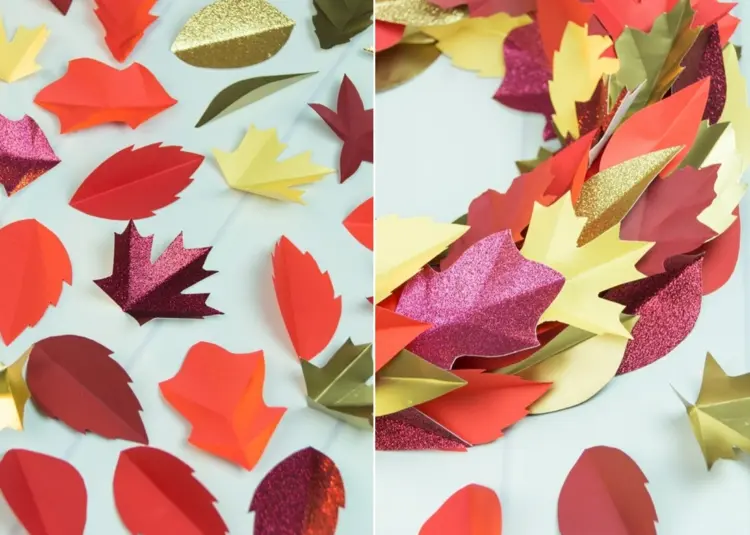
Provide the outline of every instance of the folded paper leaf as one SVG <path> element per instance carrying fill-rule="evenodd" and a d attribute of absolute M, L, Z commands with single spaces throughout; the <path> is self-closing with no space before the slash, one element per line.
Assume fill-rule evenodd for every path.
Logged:
<path fill-rule="evenodd" d="M 377 372 L 390 361 L 413 340 L 420 334 L 430 328 L 430 324 L 417 321 L 399 314 L 381 306 L 376 306 L 375 327 L 376 345 L 375 371 Z"/>
<path fill-rule="evenodd" d="M 617 39 L 628 28 L 636 29 L 645 32 L 649 31 L 657 18 L 665 12 L 670 10 L 669 4 L 675 4 L 674 0 L 593 0 L 593 13 L 598 19 L 613 39 Z"/>
<path fill-rule="evenodd" d="M 376 20 L 416 27 L 425 27 L 452 24 L 468 16 L 467 10 L 460 8 L 453 8 L 443 9 L 424 0 L 377 0 L 375 7 Z M 466 2 L 456 2 L 461 4 Z"/>
<path fill-rule="evenodd" d="M 60 163 L 60 159 L 56 156 L 46 136 L 34 119 L 27 115 L 16 121 L 7 118 L 0 113 L 0 182 L 9 197 L 27 186 Z"/>
<path fill-rule="evenodd" d="M 440 507 L 423 525 L 419 531 L 419 535 L 441 535 L 450 533 L 452 535 L 500 535 L 502 531 L 502 513 L 500 501 L 496 493 L 492 489 L 476 484 L 469 484 L 451 495 Z"/>
<path fill-rule="evenodd" d="M 380 451 L 413 451 L 417 450 L 466 451 L 468 444 L 439 424 L 414 407 L 376 418 L 375 431 L 375 450 Z"/>
<path fill-rule="evenodd" d="M 571 25 L 582 27 L 586 26 L 591 18 L 591 6 L 578 0 L 536 0 L 536 18 L 538 22 L 541 36 L 541 43 L 549 63 L 553 64 L 555 52 L 561 50 L 561 43 L 565 40 L 565 35 Z"/>
<path fill-rule="evenodd" d="M 536 0 L 427 0 L 431 3 L 446 10 L 452 9 L 463 5 L 467 6 L 471 17 L 488 17 L 498 13 L 507 13 L 512 16 L 518 17 L 527 14 L 535 9 L 536 5 Z"/>
<path fill-rule="evenodd" d="M 349 232 L 358 242 L 371 251 L 373 250 L 374 235 L 373 231 L 374 223 L 374 198 L 370 197 L 349 214 L 343 222 L 344 226 Z"/>
<path fill-rule="evenodd" d="M 739 258 L 741 239 L 741 227 L 740 220 L 738 216 L 733 224 L 722 234 L 705 244 L 697 251 L 704 255 L 702 272 L 703 282 L 703 295 L 711 294 L 724 286 L 734 274 Z"/>
<path fill-rule="evenodd" d="M 120 62 L 124 62 L 143 36 L 146 29 L 158 18 L 149 12 L 157 0 L 96 0 L 97 7 L 95 13 L 105 30 L 105 41 L 114 58 Z"/>
<path fill-rule="evenodd" d="M 322 49 L 329 49 L 337 45 L 349 42 L 353 37 L 366 29 L 372 24 L 373 0 L 349 0 L 342 2 L 338 0 L 313 0 L 313 4 L 316 10 L 312 20 L 319 43 Z"/>
<path fill-rule="evenodd" d="M 69 10 L 73 0 L 49 0 L 63 15 L 67 14 Z"/>
<path fill-rule="evenodd" d="M 441 54 L 437 47 L 433 44 L 407 44 L 403 43 L 394 46 L 377 54 L 375 81 L 376 92 L 382 92 L 403 84 L 414 78 L 423 72 L 433 64 Z"/>
<path fill-rule="evenodd" d="M 727 91 L 726 104 L 719 122 L 730 122 L 735 132 L 737 152 L 742 156 L 742 167 L 743 171 L 750 167 L 750 107 L 748 99 L 747 83 L 740 69 L 738 52 L 734 45 L 724 47 L 723 57 L 726 75 Z"/>
<path fill-rule="evenodd" d="M 378 53 L 394 46 L 398 44 L 405 35 L 406 26 L 400 24 L 396 24 L 377 20 L 375 22 L 375 44 L 374 51 Z"/>
<path fill-rule="evenodd" d="M 2 18 L 0 18 L 0 80 L 11 83 L 35 73 L 42 68 L 36 63 L 36 59 L 46 42 L 50 33 L 44 25 L 31 29 L 23 27 L 18 28 L 13 38 L 9 40 L 6 34 Z"/>
<path fill-rule="evenodd" d="M 23 423 L 26 403 L 30 398 L 30 392 L 23 375 L 23 369 L 27 361 L 28 357 L 30 351 L 27 351 L 13 363 L 7 366 L 3 366 L 0 362 L 0 430 L 8 428 L 20 431 L 23 430 Z"/>

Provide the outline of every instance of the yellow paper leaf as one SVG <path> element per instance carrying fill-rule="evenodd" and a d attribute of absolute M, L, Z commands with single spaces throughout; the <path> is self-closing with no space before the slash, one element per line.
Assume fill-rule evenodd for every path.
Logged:
<path fill-rule="evenodd" d="M 560 293 L 543 315 L 541 321 L 558 321 L 597 334 L 612 334 L 630 338 L 630 334 L 620 321 L 620 315 L 625 306 L 599 297 L 600 292 L 644 277 L 634 266 L 654 244 L 645 242 L 621 241 L 619 237 L 620 225 L 616 225 L 582 247 L 577 246 L 578 239 L 586 223 L 586 218 L 577 217 L 573 208 L 570 193 L 568 193 L 548 208 L 536 203 L 521 253 L 528 259 L 542 263 L 561 273 L 565 278 L 565 284 Z"/>
<path fill-rule="evenodd" d="M 553 77 L 549 84 L 550 97 L 555 111 L 553 121 L 560 135 L 565 138 L 569 135 L 577 139 L 580 134 L 575 102 L 586 102 L 591 99 L 598 84 L 604 75 L 610 75 L 616 73 L 619 67 L 619 60 L 600 56 L 613 44 L 608 36 L 588 35 L 588 25 L 580 26 L 568 21 L 559 50 L 555 52 L 553 60 Z"/>
<path fill-rule="evenodd" d="M 505 64 L 503 51 L 503 44 L 508 34 L 514 29 L 531 23 L 531 18 L 525 15 L 520 17 L 512 17 L 505 13 L 498 13 L 492 16 L 483 18 L 479 17 L 463 19 L 453 24 L 442 26 L 435 26 L 422 28 L 422 32 L 438 40 L 437 47 L 442 53 L 451 58 L 452 62 L 456 67 L 476 72 L 483 77 L 502 77 L 505 73 Z"/>
<path fill-rule="evenodd" d="M 418 272 L 426 264 L 434 258 L 465 233 L 470 227 L 463 225 L 437 223 L 426 217 L 410 218 L 400 218 L 394 215 L 377 218 L 375 228 L 376 280 L 375 303 L 379 302 L 386 298 L 391 292 Z"/>
<path fill-rule="evenodd" d="M 280 161 L 276 160 L 286 148 L 286 144 L 279 142 L 275 129 L 261 130 L 251 126 L 239 146 L 234 152 L 228 153 L 215 149 L 213 151 L 227 183 L 232 188 L 274 199 L 303 203 L 301 198 L 305 191 L 293 187 L 319 181 L 333 170 L 313 163 L 310 159 L 311 155 L 310 151 Z"/>
<path fill-rule="evenodd" d="M 23 368 L 29 356 L 31 348 L 12 364 L 6 367 L 0 366 L 0 430 L 7 428 L 18 430 L 23 430 L 24 409 L 30 395 L 27 385 L 23 377 Z"/>
<path fill-rule="evenodd" d="M 748 106 L 748 98 L 746 81 L 741 72 L 736 48 L 731 45 L 724 48 L 723 54 L 727 83 L 727 98 L 720 122 L 730 122 L 735 130 L 737 152 L 742 156 L 742 171 L 747 170 L 750 165 L 750 106 Z"/>
<path fill-rule="evenodd" d="M 33 74 L 41 68 L 36 62 L 36 58 L 49 37 L 49 32 L 44 25 L 31 29 L 23 27 L 18 28 L 12 40 L 8 40 L 1 17 L 0 19 L 0 80 L 10 83 Z"/>

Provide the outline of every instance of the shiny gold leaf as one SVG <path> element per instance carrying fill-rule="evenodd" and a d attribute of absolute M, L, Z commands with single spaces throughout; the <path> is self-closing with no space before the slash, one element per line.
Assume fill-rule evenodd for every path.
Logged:
<path fill-rule="evenodd" d="M 427 0 L 376 0 L 375 7 L 375 14 L 377 20 L 410 26 L 423 27 L 451 24 L 468 17 L 467 10 L 462 7 L 444 10 L 432 4 Z"/>
<path fill-rule="evenodd" d="M 386 50 L 376 53 L 376 92 L 381 92 L 398 86 L 410 80 L 425 71 L 441 54 L 437 47 L 431 44 L 427 45 L 399 44 Z"/>
<path fill-rule="evenodd" d="M 26 382 L 23 376 L 23 369 L 32 348 L 30 348 L 12 364 L 6 367 L 0 366 L 0 430 L 7 428 L 18 430 L 23 430 L 23 425 L 24 413 L 26 402 L 30 399 L 30 394 Z"/>

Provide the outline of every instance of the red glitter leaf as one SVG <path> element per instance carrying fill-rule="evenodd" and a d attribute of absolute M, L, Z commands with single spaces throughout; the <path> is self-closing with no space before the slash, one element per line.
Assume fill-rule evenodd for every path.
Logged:
<path fill-rule="evenodd" d="M 42 318 L 49 306 L 56 306 L 63 290 L 63 283 L 72 284 L 72 268 L 69 256 L 64 246 L 57 236 L 36 220 L 28 219 L 13 222 L 0 229 L 0 251 L 6 260 L 0 264 L 0 294 L 3 298 L 0 302 L 0 335 L 7 346 L 27 328 L 36 325 Z"/>
<path fill-rule="evenodd" d="M 389 362 L 412 341 L 419 335 L 431 327 L 430 323 L 423 323 L 401 315 L 381 306 L 376 306 L 375 333 L 376 340 L 375 347 L 376 354 L 375 363 L 375 371 L 377 372 Z"/>
<path fill-rule="evenodd" d="M 34 119 L 27 115 L 17 121 L 11 120 L 0 114 L 0 181 L 9 197 L 27 186 L 60 163 L 60 159 L 55 154 L 44 133 Z"/>
<path fill-rule="evenodd" d="M 376 418 L 375 429 L 375 449 L 381 451 L 404 451 L 427 450 L 454 451 L 463 452 L 470 445 L 414 407 L 410 408 L 394 413 Z"/>
<path fill-rule="evenodd" d="M 63 15 L 67 14 L 72 4 L 72 0 L 49 0 Z"/>
<path fill-rule="evenodd" d="M 124 62 L 143 36 L 146 29 L 158 18 L 149 12 L 157 0 L 96 0 L 97 7 L 95 13 L 106 32 L 105 41 L 114 58 L 120 62 Z"/>
<path fill-rule="evenodd" d="M 177 195 L 191 183 L 193 174 L 200 166 L 204 159 L 202 155 L 182 151 L 179 146 L 163 146 L 157 143 L 137 149 L 131 146 L 120 151 L 106 160 L 93 171 L 83 182 L 70 200 L 70 204 L 73 208 L 93 216 L 115 220 L 131 220 L 152 217 L 155 211 L 177 201 Z"/>
<path fill-rule="evenodd" d="M 184 247 L 182 234 L 178 235 L 153 264 L 151 260 L 153 236 L 141 236 L 132 220 L 123 233 L 115 235 L 113 270 L 109 277 L 93 281 L 119 306 L 142 325 L 155 318 L 198 318 L 222 313 L 206 305 L 209 294 L 184 294 L 180 292 L 217 272 L 203 269 L 204 262 L 212 247 L 189 249 Z"/>
<path fill-rule="evenodd" d="M 113 491 L 115 503 L 120 517 L 130 533 L 144 535 L 225 535 L 228 529 L 215 507 L 215 499 L 203 485 L 194 478 L 192 468 L 172 454 L 155 448 L 141 446 L 124 450 L 120 454 L 113 479 Z"/>
<path fill-rule="evenodd" d="M 451 9 L 463 5 L 468 5 L 470 16 L 475 17 L 488 17 L 498 13 L 507 13 L 512 16 L 519 16 L 529 13 L 535 9 L 538 0 L 428 0 L 433 4 L 444 9 Z"/>
<path fill-rule="evenodd" d="M 342 307 L 341 296 L 336 297 L 329 274 L 320 270 L 317 263 L 310 253 L 302 253 L 287 237 L 283 236 L 276 245 L 272 258 L 273 268 L 273 281 L 278 305 L 286 328 L 298 357 L 309 361 L 323 350 L 333 338 L 340 320 Z"/>
<path fill-rule="evenodd" d="M 312 447 L 308 447 L 291 455 L 278 464 L 266 475 L 257 488 L 250 505 L 250 511 L 255 513 L 254 528 L 253 535 L 301 534 L 334 535 L 338 521 L 339 509 L 345 506 L 345 491 L 340 473 L 333 460 Z"/>
<path fill-rule="evenodd" d="M 22 449 L 9 449 L 0 461 L 0 490 L 11 509 L 29 535 L 68 535 L 83 534 L 86 522 L 87 510 L 87 493 L 84 481 L 78 471 L 66 461 L 39 453 Z"/>
<path fill-rule="evenodd" d="M 580 26 L 587 25 L 592 15 L 592 7 L 577 0 L 537 0 L 537 10 L 536 17 L 539 27 L 543 48 L 549 63 L 552 64 L 554 53 L 559 50 L 566 27 L 570 22 Z"/>
<path fill-rule="evenodd" d="M 451 495 L 440 507 L 424 524 L 420 530 L 418 535 L 500 535 L 502 531 L 502 514 L 501 503 L 495 491 L 477 484 L 469 484 Z"/>
<path fill-rule="evenodd" d="M 58 419 L 80 433 L 89 431 L 110 439 L 118 438 L 148 444 L 148 437 L 140 414 L 141 406 L 130 386 L 131 380 L 126 371 L 111 357 L 111 350 L 92 340 L 74 335 L 48 337 L 34 345 L 29 356 L 26 379 L 33 399 L 38 408 L 47 416 Z"/>
<path fill-rule="evenodd" d="M 373 250 L 374 235 L 373 230 L 374 219 L 373 210 L 374 206 L 373 197 L 370 197 L 349 214 L 343 222 L 345 227 L 356 240 L 369 250 Z"/>
<path fill-rule="evenodd" d="M 385 50 L 394 46 L 399 43 L 403 36 L 406 28 L 405 25 L 376 20 L 375 23 L 375 51 L 378 52 Z"/>
<path fill-rule="evenodd" d="M 596 535 L 620 533 L 629 533 L 641 535 L 656 535 L 655 523 L 657 518 L 653 502 L 645 486 L 648 481 L 638 465 L 628 456 L 618 449 L 602 446 L 598 446 L 585 450 L 571 470 L 563 485 L 558 503 L 558 521 L 561 535 Z"/>

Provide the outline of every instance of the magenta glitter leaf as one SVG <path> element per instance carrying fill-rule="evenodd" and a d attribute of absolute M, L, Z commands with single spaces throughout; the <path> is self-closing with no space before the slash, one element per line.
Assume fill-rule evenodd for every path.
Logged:
<path fill-rule="evenodd" d="M 60 163 L 60 159 L 56 156 L 45 135 L 34 119 L 27 115 L 17 121 L 11 120 L 0 114 L 0 181 L 9 197 L 30 184 Z"/>
<path fill-rule="evenodd" d="M 254 528 L 253 535 L 334 535 L 338 521 L 339 508 L 345 507 L 345 494 L 343 482 L 339 471 L 334 462 L 324 454 L 310 446 L 289 456 L 276 466 L 266 475 L 257 488 L 250 505 L 250 511 L 255 513 Z"/>
<path fill-rule="evenodd" d="M 607 292 L 604 298 L 625 305 L 625 314 L 639 315 L 639 319 L 632 331 L 632 339 L 628 343 L 622 363 L 617 373 L 622 374 L 637 370 L 654 362 L 665 356 L 681 343 L 691 332 L 699 316 L 702 296 L 702 257 L 689 264 L 676 267 L 670 266 L 667 272 L 617 287 Z"/>
<path fill-rule="evenodd" d="M 222 313 L 206 305 L 209 294 L 182 294 L 181 292 L 217 272 L 204 270 L 203 265 L 212 247 L 189 249 L 184 247 L 182 234 L 178 235 L 153 264 L 151 260 L 153 236 L 144 237 L 139 234 L 134 222 L 130 221 L 124 232 L 115 236 L 113 271 L 109 277 L 93 281 L 127 313 L 142 325 L 155 318 L 199 318 Z"/>
<path fill-rule="evenodd" d="M 470 445 L 418 409 L 413 407 L 385 416 L 377 417 L 375 423 L 375 449 L 381 451 L 403 451 L 426 450 L 459 451 L 465 451 Z"/>
<path fill-rule="evenodd" d="M 402 292 L 396 312 L 412 319 L 434 325 L 408 345 L 409 350 L 441 368 L 450 369 L 457 358 L 466 355 L 493 357 L 505 355 L 537 346 L 536 327 L 541 316 L 562 289 L 564 282 L 563 276 L 551 268 L 524 258 L 516 247 L 510 231 L 506 230 L 489 236 L 472 245 L 462 256 L 445 271 L 437 272 L 427 267 L 409 281 Z"/>

